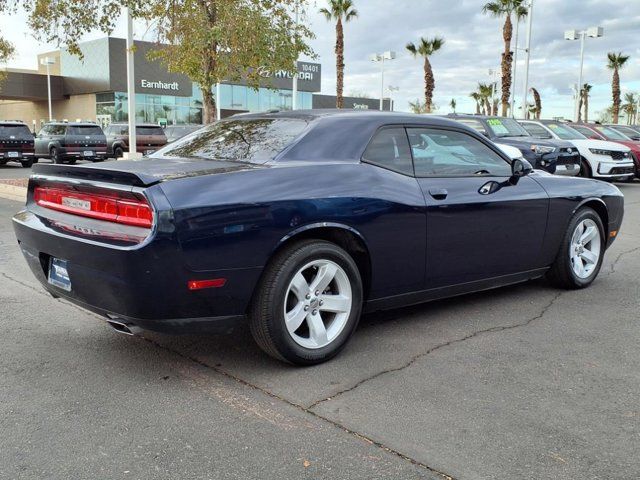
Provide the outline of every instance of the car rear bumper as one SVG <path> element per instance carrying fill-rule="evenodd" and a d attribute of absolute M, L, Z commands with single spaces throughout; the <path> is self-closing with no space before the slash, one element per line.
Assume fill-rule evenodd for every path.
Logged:
<path fill-rule="evenodd" d="M 159 235 L 151 240 L 134 247 L 113 246 L 63 233 L 47 219 L 26 210 L 16 214 L 13 220 L 14 228 L 22 252 L 32 272 L 48 292 L 107 318 L 120 319 L 144 329 L 171 333 L 215 332 L 229 328 L 229 324 L 241 320 L 247 309 L 253 288 L 263 268 L 254 268 L 212 271 L 192 271 L 185 266 L 176 244 L 170 236 Z M 69 291 L 52 284 L 47 280 L 51 257 L 66 260 L 71 287 Z M 213 278 L 226 278 L 224 287 L 190 291 L 187 284 L 191 280 L 204 280 Z"/>

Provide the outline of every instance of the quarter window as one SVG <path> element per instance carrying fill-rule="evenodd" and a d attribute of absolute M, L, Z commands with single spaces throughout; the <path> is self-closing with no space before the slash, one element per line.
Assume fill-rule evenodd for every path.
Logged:
<path fill-rule="evenodd" d="M 369 163 L 400 173 L 408 175 L 414 175 L 410 149 L 406 133 L 404 128 L 385 128 L 376 133 L 364 152 L 363 159 Z"/>
<path fill-rule="evenodd" d="M 421 177 L 476 176 L 484 175 L 491 176 L 511 176 L 511 168 L 507 161 L 483 143 L 469 135 L 461 132 L 445 130 L 424 128 L 408 128 L 407 131 L 413 155 L 415 172 L 416 176 Z"/>

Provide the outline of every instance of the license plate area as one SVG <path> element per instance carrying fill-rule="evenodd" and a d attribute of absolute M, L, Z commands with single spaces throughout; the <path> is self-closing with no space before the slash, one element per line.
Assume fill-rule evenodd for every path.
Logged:
<path fill-rule="evenodd" d="M 71 282 L 68 271 L 68 261 L 52 257 L 51 257 L 49 262 L 48 283 L 66 291 L 71 291 Z"/>
<path fill-rule="evenodd" d="M 84 157 L 93 157 L 95 154 L 95 152 L 91 151 L 84 151 L 83 154 Z"/>
<path fill-rule="evenodd" d="M 15 151 L 10 151 L 7 153 L 7 157 L 10 158 L 20 158 L 20 153 Z"/>

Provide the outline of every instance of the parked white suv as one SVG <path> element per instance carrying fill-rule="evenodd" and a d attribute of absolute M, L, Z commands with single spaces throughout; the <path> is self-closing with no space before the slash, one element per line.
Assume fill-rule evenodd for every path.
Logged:
<path fill-rule="evenodd" d="M 623 181 L 630 180 L 634 177 L 635 167 L 629 148 L 623 145 L 614 142 L 589 139 L 570 126 L 557 121 L 547 120 L 521 120 L 520 122 L 530 135 L 543 139 L 556 139 L 567 140 L 574 144 L 582 157 L 581 161 L 580 176 L 611 180 L 619 180 Z"/>

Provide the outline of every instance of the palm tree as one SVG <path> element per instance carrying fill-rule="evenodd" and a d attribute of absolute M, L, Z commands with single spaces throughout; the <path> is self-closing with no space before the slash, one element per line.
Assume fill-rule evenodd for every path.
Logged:
<path fill-rule="evenodd" d="M 530 90 L 532 92 L 534 100 L 535 110 L 535 119 L 539 120 L 541 115 L 542 106 L 540 94 L 539 94 L 538 90 L 532 87 Z"/>
<path fill-rule="evenodd" d="M 501 98 L 502 108 L 502 116 L 507 116 L 510 99 L 510 94 L 512 79 L 512 67 L 513 53 L 511 50 L 511 44 L 513 33 L 512 15 L 519 19 L 527 15 L 528 11 L 523 4 L 525 0 L 495 0 L 485 4 L 483 8 L 483 13 L 487 13 L 498 18 L 505 16 L 505 22 L 503 28 L 504 51 L 502 55 L 501 67 L 502 71 L 502 94 Z"/>
<path fill-rule="evenodd" d="M 455 98 L 452 98 L 449 104 L 454 114 L 456 113 L 457 102 L 456 102 Z"/>
<path fill-rule="evenodd" d="M 411 42 L 406 45 L 406 49 L 413 54 L 414 57 L 420 56 L 424 58 L 424 66 L 425 98 L 425 107 L 428 113 L 432 112 L 433 93 L 435 86 L 435 81 L 429 57 L 442 48 L 445 42 L 444 38 L 435 37 L 430 39 L 421 38 L 419 43 L 417 46 Z"/>
<path fill-rule="evenodd" d="M 328 21 L 335 21 L 336 39 L 335 49 L 336 59 L 337 82 L 336 89 L 336 108 L 343 108 L 344 69 L 344 40 L 343 21 L 346 23 L 357 17 L 359 12 L 354 8 L 352 0 L 329 0 L 329 8 L 324 8 L 320 9 L 320 13 L 324 15 Z"/>
<path fill-rule="evenodd" d="M 589 94 L 593 86 L 585 82 L 581 90 L 581 95 L 580 102 L 582 103 L 584 110 L 584 122 L 588 122 L 589 97 Z M 579 115 L 580 118 L 580 112 Z"/>
<path fill-rule="evenodd" d="M 469 96 L 475 101 L 476 107 L 476 112 L 474 112 L 478 115 L 482 113 L 481 110 L 481 106 L 482 98 L 479 92 L 472 92 Z"/>
<path fill-rule="evenodd" d="M 488 115 L 492 115 L 492 106 L 490 100 L 493 93 L 493 84 L 479 83 L 478 86 L 478 92 L 482 98 L 483 106 L 483 114 Z"/>
<path fill-rule="evenodd" d="M 626 56 L 621 53 L 616 53 L 610 52 L 607 54 L 608 62 L 607 67 L 613 71 L 612 86 L 613 108 L 613 123 L 617 124 L 619 120 L 619 113 L 621 101 L 620 80 L 619 71 L 631 57 Z"/>
<path fill-rule="evenodd" d="M 638 100 L 633 93 L 625 93 L 625 102 L 622 106 L 622 108 L 625 113 L 627 117 L 627 124 L 631 125 L 635 124 L 637 112 L 637 108 Z"/>
<path fill-rule="evenodd" d="M 419 114 L 430 113 L 426 111 L 426 108 L 424 103 L 423 103 L 418 99 L 417 99 L 413 102 L 409 102 L 409 107 L 412 112 L 412 113 Z"/>

